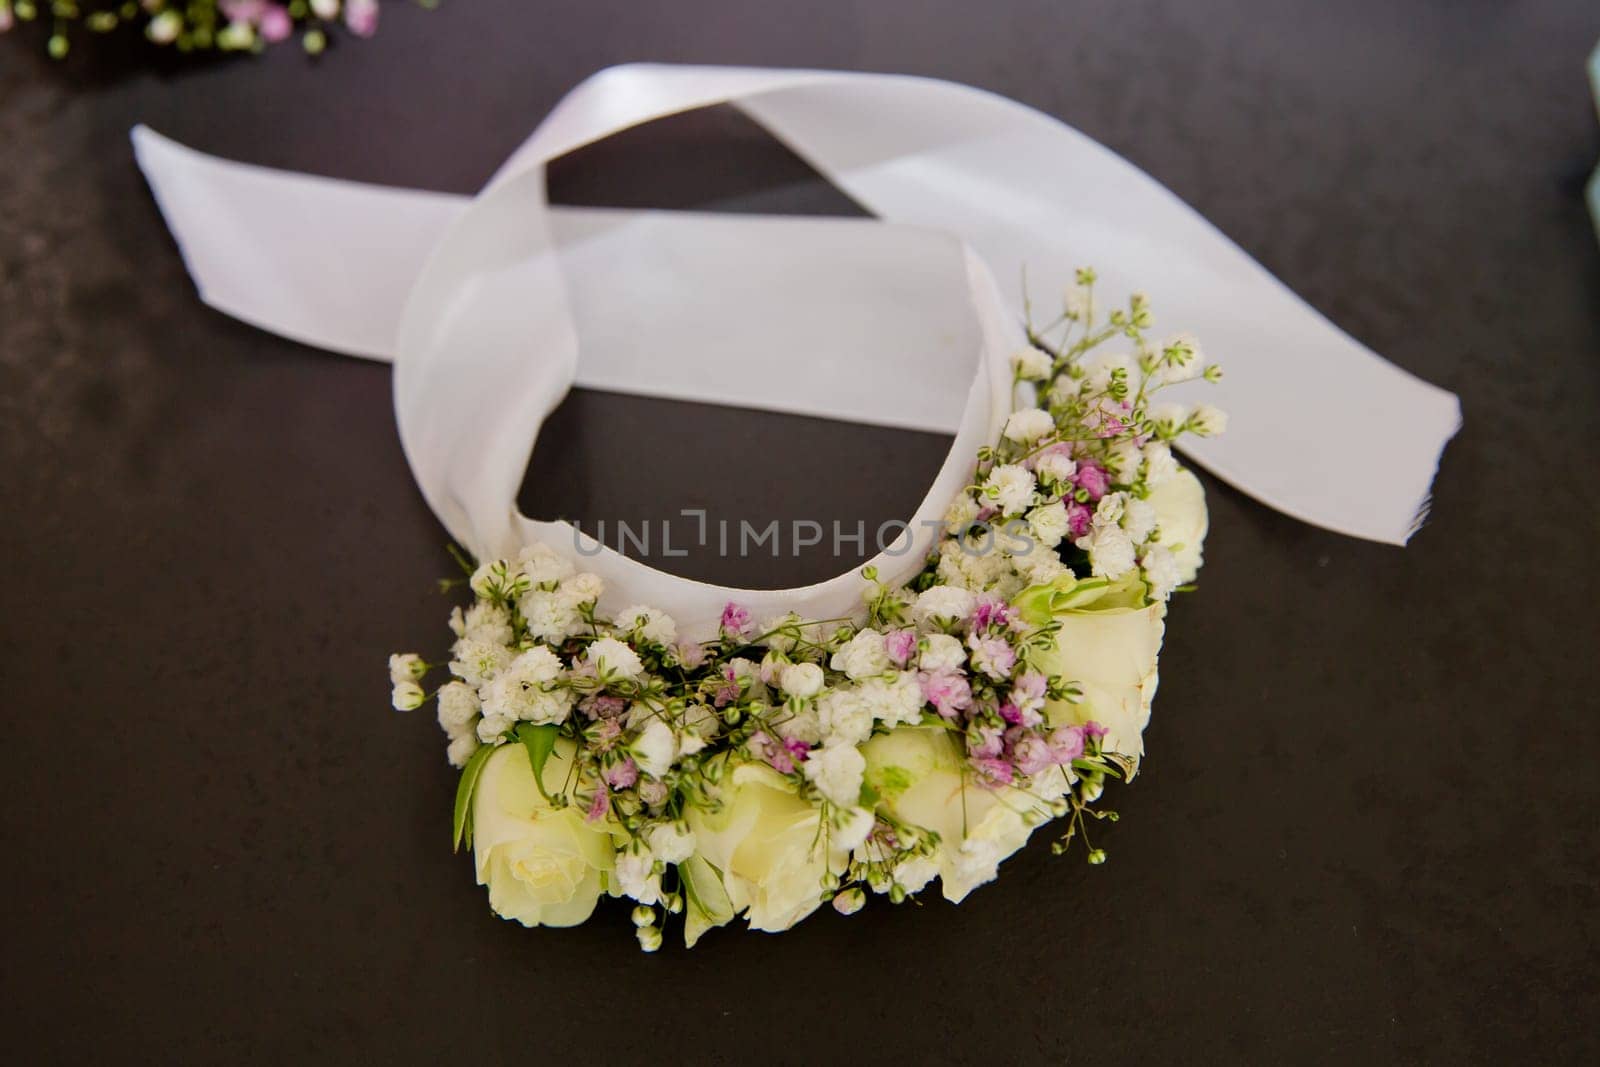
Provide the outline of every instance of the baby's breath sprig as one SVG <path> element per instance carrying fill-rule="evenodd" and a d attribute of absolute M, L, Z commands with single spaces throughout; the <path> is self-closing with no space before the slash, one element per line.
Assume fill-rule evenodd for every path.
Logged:
<path fill-rule="evenodd" d="M 0 34 L 18 25 L 50 22 L 45 51 L 56 60 L 66 59 L 79 29 L 91 35 L 107 35 L 129 27 L 140 32 L 150 44 L 184 53 L 207 51 L 254 53 L 298 35 L 307 55 L 319 55 L 341 32 L 364 38 L 374 36 L 379 24 L 378 0 L 130 0 L 0 0 Z M 418 6 L 432 10 L 440 0 L 413 0 Z"/>

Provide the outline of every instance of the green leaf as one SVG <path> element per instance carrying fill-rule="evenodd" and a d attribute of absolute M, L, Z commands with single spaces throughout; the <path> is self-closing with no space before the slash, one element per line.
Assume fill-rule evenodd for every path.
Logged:
<path fill-rule="evenodd" d="M 471 816 L 472 799 L 484 767 L 494 747 L 485 745 L 476 750 L 463 769 L 459 781 L 454 806 L 452 848 L 458 852 L 463 842 L 470 848 L 472 843 Z"/>
<path fill-rule="evenodd" d="M 1115 779 L 1120 779 L 1122 776 L 1115 767 L 1108 763 L 1080 758 L 1072 760 L 1072 767 L 1082 773 L 1108 775 Z"/>
<path fill-rule="evenodd" d="M 536 786 L 543 797 L 548 801 L 553 800 L 542 782 L 542 775 L 558 736 L 560 727 L 556 724 L 536 725 L 524 722 L 516 728 L 515 734 L 528 753 Z"/>

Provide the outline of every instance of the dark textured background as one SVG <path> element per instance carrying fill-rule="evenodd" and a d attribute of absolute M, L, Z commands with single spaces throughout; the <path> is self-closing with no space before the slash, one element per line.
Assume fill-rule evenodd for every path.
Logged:
<path fill-rule="evenodd" d="M 818 1061 L 1589 1061 L 1600 1051 L 1600 868 L 1596 590 L 1600 252 L 1579 195 L 1600 143 L 1581 63 L 1600 32 L 1593 3 L 1428 2 L 655 3 L 452 0 L 434 14 L 386 3 L 380 36 L 310 63 L 296 51 L 145 72 L 114 47 L 59 68 L 37 58 L 38 37 L 0 39 L 0 549 L 3 581 L 4 956 L 0 1027 L 11 1060 L 572 1062 L 575 1058 Z M 566 88 L 599 66 L 636 59 L 848 67 L 932 74 L 998 90 L 1068 120 L 1152 172 L 1357 338 L 1463 397 L 1467 428 L 1444 457 L 1432 524 L 1403 552 L 1299 526 L 1216 485 L 1204 591 L 1175 607 L 1145 774 L 1123 793 L 1100 870 L 1032 846 L 968 902 L 821 916 L 780 938 L 721 931 L 696 950 L 640 957 L 619 904 L 578 930 L 529 932 L 495 919 L 445 835 L 453 780 L 434 724 L 387 710 L 386 653 L 445 644 L 442 533 L 416 493 L 396 442 L 385 367 L 324 356 L 203 309 L 130 158 L 125 131 L 138 120 L 214 154 L 355 179 L 472 192 Z M 688 502 L 731 515 L 907 515 L 942 447 L 938 438 L 588 394 L 575 396 L 539 444 L 525 506 L 585 518 L 663 515 Z M 551 185 L 567 201 L 837 210 L 847 205 L 734 119 L 715 113 L 647 130 L 560 164 Z M 773 585 L 835 572 L 837 561 L 810 557 L 766 572 Z M 764 579 L 730 561 L 688 559 L 682 570 L 735 581 Z M 780 477 L 749 478 L 751 456 L 782 465 Z"/>

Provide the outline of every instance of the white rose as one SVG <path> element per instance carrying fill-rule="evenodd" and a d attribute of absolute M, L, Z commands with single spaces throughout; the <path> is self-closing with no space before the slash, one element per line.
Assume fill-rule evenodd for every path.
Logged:
<path fill-rule="evenodd" d="M 636 680 L 643 672 L 643 666 L 638 656 L 628 644 L 611 637 L 603 637 L 591 643 L 585 653 L 585 659 L 604 680 Z"/>
<path fill-rule="evenodd" d="M 945 898 L 958 903 L 974 888 L 995 877 L 999 863 L 1023 846 L 1032 830 L 1022 815 L 1030 809 L 1047 818 L 1049 807 L 1016 790 L 993 791 L 972 782 L 963 754 L 953 735 L 940 727 L 905 727 L 874 738 L 861 749 L 867 766 L 865 781 L 879 793 L 881 806 L 897 820 L 939 835 L 940 845 L 928 861 L 938 867 Z M 912 867 L 905 874 L 913 883 L 923 872 Z"/>
<path fill-rule="evenodd" d="M 800 699 L 808 699 L 822 690 L 824 682 L 824 672 L 819 665 L 811 663 L 785 665 L 779 673 L 779 688 L 788 696 Z"/>
<path fill-rule="evenodd" d="M 853 680 L 860 680 L 880 674 L 887 670 L 890 664 L 883 635 L 870 628 L 865 628 L 856 633 L 851 641 L 834 653 L 830 661 L 831 668 L 843 672 Z"/>
<path fill-rule="evenodd" d="M 857 748 L 850 744 L 833 744 L 812 751 L 802 766 L 805 777 L 816 786 L 819 792 L 834 805 L 845 808 L 856 807 L 860 795 L 865 762 Z"/>
<path fill-rule="evenodd" d="M 1203 561 L 1203 544 L 1208 528 L 1208 514 L 1203 487 L 1197 477 L 1189 470 L 1179 470 L 1176 474 L 1151 491 L 1148 501 L 1155 509 L 1161 544 L 1173 553 L 1178 566 L 1179 584 L 1186 584 L 1194 580 Z"/>
<path fill-rule="evenodd" d="M 1084 692 L 1081 703 L 1055 702 L 1047 705 L 1044 713 L 1052 725 L 1096 721 L 1108 731 L 1101 743 L 1105 750 L 1121 754 L 1137 763 L 1143 751 L 1142 732 L 1147 724 L 1158 683 L 1158 658 L 1164 631 L 1165 603 L 1158 602 L 1145 608 L 1071 611 L 1056 615 L 1061 624 L 1055 649 L 1037 653 L 1034 662 L 1038 670 L 1079 684 Z"/>
<path fill-rule="evenodd" d="M 630 751 L 642 772 L 656 778 L 663 778 L 670 769 L 678 750 L 677 742 L 670 727 L 657 717 L 649 721 L 632 744 Z"/>
<path fill-rule="evenodd" d="M 615 851 L 610 833 L 586 822 L 580 805 L 555 810 L 536 788 L 527 752 L 519 745 L 507 745 L 489 756 L 477 785 L 473 805 L 473 831 L 478 883 L 487 886 L 491 905 L 497 914 L 529 926 L 572 926 L 587 920 L 605 883 L 613 868 Z M 550 784 L 567 780 L 575 747 L 569 741 L 560 740 L 552 752 L 543 774 Z"/>
<path fill-rule="evenodd" d="M 692 806 L 686 815 L 698 842 L 698 856 L 720 872 L 729 907 L 726 914 L 746 912 L 752 929 L 776 933 L 789 928 L 815 910 L 822 902 L 823 880 L 830 872 L 844 869 L 846 853 L 825 848 L 820 808 L 799 796 L 793 784 L 764 764 L 741 763 L 717 787 L 722 806 L 713 813 Z M 696 896 L 705 900 L 710 894 L 697 885 Z"/>
<path fill-rule="evenodd" d="M 961 640 L 949 634 L 932 634 L 923 639 L 925 646 L 919 658 L 919 666 L 923 671 L 934 672 L 959 669 L 965 661 L 966 651 Z"/>
<path fill-rule="evenodd" d="M 1024 846 L 1033 830 L 1018 812 L 1004 805 L 998 804 L 990 807 L 980 819 L 968 819 L 966 835 L 941 876 L 946 898 L 958 901 L 979 886 L 997 878 L 999 864 Z M 1035 808 L 1041 814 L 1047 814 L 1046 809 Z"/>

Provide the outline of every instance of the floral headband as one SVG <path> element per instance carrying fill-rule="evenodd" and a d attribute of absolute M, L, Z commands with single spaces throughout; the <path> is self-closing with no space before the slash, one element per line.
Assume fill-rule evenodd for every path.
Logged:
<path fill-rule="evenodd" d="M 407 456 L 428 503 L 460 545 L 473 604 L 453 614 L 450 658 L 392 657 L 393 704 L 407 710 L 433 699 L 460 776 L 453 838 L 472 847 L 494 910 L 531 926 L 582 923 L 603 895 L 629 897 L 641 946 L 659 947 L 667 915 L 683 914 L 686 941 L 742 915 L 754 929 L 783 930 L 827 902 L 849 914 L 874 892 L 899 902 L 938 881 L 945 897 L 959 901 L 1046 822 L 1085 842 L 1106 779 L 1131 779 L 1141 759 L 1168 599 L 1195 580 L 1206 530 L 1205 495 L 1172 446 L 1270 506 L 1336 531 L 1401 544 L 1421 523 L 1437 455 L 1460 423 L 1456 398 L 1387 364 L 1313 312 L 1170 193 L 1093 141 L 1024 106 L 962 85 L 899 76 L 638 65 L 602 72 L 571 91 L 477 198 L 444 197 L 272 172 L 204 157 L 139 128 L 135 149 L 205 300 L 239 318 L 330 349 L 395 361 L 396 412 Z M 953 433 L 951 452 L 916 513 L 890 533 L 864 568 L 799 589 L 745 591 L 657 572 L 562 523 L 526 519 L 514 501 L 540 422 L 574 385 Z M 884 221 L 800 220 L 550 207 L 543 164 L 574 148 L 658 116 L 718 103 L 734 103 Z M 1041 323 L 1028 318 L 1025 290 L 996 281 L 989 263 L 1075 280 Z M 1231 364 L 1226 385 L 1189 334 L 1160 332 L 1137 282 Z M 1191 394 L 1208 381 L 1245 431 L 1224 437 L 1222 412 Z M 1385 426 L 1383 435 L 1349 434 L 1351 423 Z"/>

